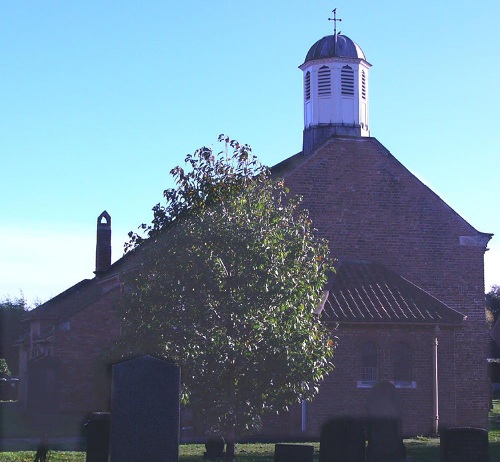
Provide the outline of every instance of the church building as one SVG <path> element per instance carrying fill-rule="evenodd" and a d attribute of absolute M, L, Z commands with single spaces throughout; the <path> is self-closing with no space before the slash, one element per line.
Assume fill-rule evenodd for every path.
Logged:
<path fill-rule="evenodd" d="M 486 428 L 490 394 L 486 358 L 487 333 L 484 292 L 484 256 L 491 234 L 479 232 L 401 164 L 370 132 L 369 107 L 369 75 L 371 66 L 360 47 L 348 37 L 335 32 L 317 41 L 308 51 L 302 64 L 304 126 L 302 151 L 272 167 L 272 176 L 284 179 L 291 192 L 300 195 L 320 236 L 328 239 L 337 269 L 328 282 L 321 313 L 336 330 L 338 341 L 334 360 L 336 367 L 321 385 L 319 395 L 310 403 L 304 403 L 286 414 L 264 420 L 263 433 L 269 436 L 318 437 L 322 423 L 335 416 L 364 417 L 368 393 L 379 381 L 390 381 L 401 399 L 403 435 L 430 435 L 445 427 L 462 425 Z M 126 255 L 111 266 L 111 217 L 105 212 L 98 217 L 96 277 L 81 282 L 29 313 L 30 332 L 20 340 L 20 400 L 27 413 L 42 419 L 57 411 L 57 416 L 83 416 L 89 412 L 107 410 L 109 405 L 109 369 L 102 354 L 119 334 L 119 323 L 112 313 L 120 288 L 120 276 L 132 268 L 140 253 Z"/>

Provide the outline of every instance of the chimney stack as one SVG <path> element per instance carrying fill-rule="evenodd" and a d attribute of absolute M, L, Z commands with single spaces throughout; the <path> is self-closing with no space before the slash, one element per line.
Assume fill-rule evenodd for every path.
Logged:
<path fill-rule="evenodd" d="M 107 211 L 103 211 L 97 219 L 97 232 L 96 255 L 96 267 L 95 272 L 96 276 L 100 276 L 108 270 L 111 265 L 111 218 Z"/>

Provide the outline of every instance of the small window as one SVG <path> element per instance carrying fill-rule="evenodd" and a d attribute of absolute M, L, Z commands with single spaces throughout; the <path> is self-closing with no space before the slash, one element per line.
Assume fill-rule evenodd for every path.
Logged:
<path fill-rule="evenodd" d="M 318 74 L 318 96 L 331 96 L 331 70 L 326 66 L 324 66 L 319 69 Z"/>
<path fill-rule="evenodd" d="M 63 322 L 62 322 L 57 326 L 58 330 L 70 330 L 70 323 L 69 321 L 65 321 Z"/>
<path fill-rule="evenodd" d="M 361 90 L 362 98 L 365 99 L 366 99 L 366 77 L 365 72 L 366 71 L 362 70 L 361 75 L 361 81 L 362 85 L 361 86 Z"/>
<path fill-rule="evenodd" d="M 362 351 L 362 366 L 361 377 L 362 381 L 369 381 L 374 382 L 378 380 L 378 352 L 377 345 L 373 342 L 367 342 L 363 344 Z"/>
<path fill-rule="evenodd" d="M 353 96 L 354 94 L 354 74 L 353 69 L 349 66 L 344 66 L 341 70 L 341 91 L 342 95 L 346 95 Z"/>
<path fill-rule="evenodd" d="M 408 344 L 404 342 L 397 342 L 393 347 L 393 377 L 394 381 L 399 382 L 412 382 L 412 353 L 410 348 Z"/>
<path fill-rule="evenodd" d="M 307 71 L 305 76 L 304 87 L 305 99 L 306 101 L 310 100 L 310 73 L 311 72 Z"/>

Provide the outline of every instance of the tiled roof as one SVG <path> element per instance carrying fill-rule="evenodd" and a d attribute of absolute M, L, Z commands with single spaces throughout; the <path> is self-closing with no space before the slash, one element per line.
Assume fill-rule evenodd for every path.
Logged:
<path fill-rule="evenodd" d="M 28 312 L 26 318 L 42 318 L 47 320 L 51 319 L 56 322 L 69 318 L 100 298 L 107 290 L 103 289 L 106 284 L 106 280 L 111 280 L 119 274 L 125 273 L 136 266 L 140 260 L 140 256 L 139 252 L 129 252 L 113 263 L 105 273 L 98 277 L 91 279 L 84 279 L 36 308 Z M 115 283 L 112 288 L 116 287 Z"/>
<path fill-rule="evenodd" d="M 464 315 L 452 309 L 431 295 L 404 278 L 380 264 L 364 261 L 349 261 L 345 260 L 338 263 L 336 272 L 332 275 L 327 287 L 329 294 L 323 309 L 323 313 L 330 322 L 367 323 L 391 323 L 406 324 L 410 323 L 451 325 L 460 324 L 464 319 Z"/>
<path fill-rule="evenodd" d="M 56 321 L 68 317 L 99 298 L 101 294 L 101 290 L 95 279 L 85 279 L 76 284 L 53 298 L 27 313 L 27 318 L 43 318 L 48 319 L 52 318 Z"/>

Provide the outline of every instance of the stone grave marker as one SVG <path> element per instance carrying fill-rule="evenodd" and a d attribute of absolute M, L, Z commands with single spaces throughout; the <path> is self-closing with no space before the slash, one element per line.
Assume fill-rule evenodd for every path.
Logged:
<path fill-rule="evenodd" d="M 463 427 L 455 427 L 441 430 L 440 435 L 440 462 L 489 462 L 489 449 L 488 434 L 487 430 L 479 428 Z"/>
<path fill-rule="evenodd" d="M 319 462 L 365 462 L 365 434 L 362 425 L 359 420 L 351 417 L 336 417 L 325 423 L 322 427 L 320 437 L 320 451 Z"/>
<path fill-rule="evenodd" d="M 89 417 L 84 425 L 87 437 L 86 458 L 86 462 L 108 462 L 109 452 L 110 415 L 110 412 L 94 412 Z"/>
<path fill-rule="evenodd" d="M 383 381 L 378 383 L 371 389 L 366 401 L 366 405 L 368 416 L 368 432 L 367 436 L 368 442 L 366 450 L 366 458 L 367 462 L 397 462 L 406 460 L 406 449 L 403 443 L 402 432 L 402 408 L 399 396 L 396 388 L 389 381 Z"/>
<path fill-rule="evenodd" d="M 178 366 L 147 356 L 123 362 L 113 366 L 111 409 L 110 448 L 110 462 L 131 462 L 144 461 L 167 462 L 177 462 L 179 450 L 179 424 L 180 406 L 179 402 L 180 380 L 180 370 Z"/>
<path fill-rule="evenodd" d="M 225 439 L 221 436 L 213 436 L 209 437 L 205 445 L 206 452 L 204 454 L 204 459 L 215 460 L 220 460 L 225 457 L 224 449 L 225 445 Z"/>

